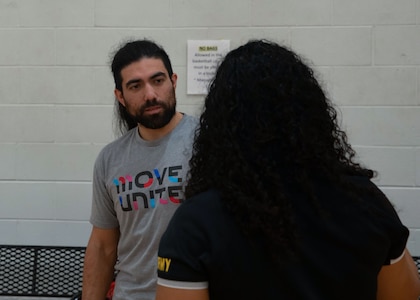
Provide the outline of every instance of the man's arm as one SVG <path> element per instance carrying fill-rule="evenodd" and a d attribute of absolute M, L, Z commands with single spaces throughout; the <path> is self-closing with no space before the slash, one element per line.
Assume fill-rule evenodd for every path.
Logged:
<path fill-rule="evenodd" d="M 420 295 L 420 279 L 418 271 L 413 259 L 406 249 L 404 255 L 401 260 L 391 265 L 383 266 L 378 276 L 378 283 L 377 300 L 417 300 Z"/>
<path fill-rule="evenodd" d="M 114 274 L 114 268 L 117 258 L 117 248 L 119 237 L 119 229 L 101 229 L 94 226 L 86 249 L 84 262 L 82 295 L 83 299 L 90 300 L 101 300 L 105 299 L 108 290 Z"/>

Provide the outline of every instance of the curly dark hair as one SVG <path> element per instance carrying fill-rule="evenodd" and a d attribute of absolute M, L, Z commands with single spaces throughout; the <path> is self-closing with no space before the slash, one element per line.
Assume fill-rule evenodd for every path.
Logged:
<path fill-rule="evenodd" d="M 190 197 L 210 188 L 218 189 L 226 206 L 246 234 L 260 233 L 264 237 L 274 257 L 282 257 L 281 253 L 292 254 L 296 237 L 291 206 L 292 200 L 290 194 L 291 188 L 306 193 L 316 206 L 317 201 L 313 188 L 313 177 L 322 177 L 334 183 L 345 185 L 346 175 L 351 174 L 372 177 L 375 173 L 355 162 L 355 152 L 348 142 L 345 132 L 339 128 L 336 111 L 324 93 L 313 72 L 296 53 L 278 44 L 265 40 L 255 40 L 229 52 L 221 63 L 215 76 L 210 85 L 195 138 L 186 195 Z"/>

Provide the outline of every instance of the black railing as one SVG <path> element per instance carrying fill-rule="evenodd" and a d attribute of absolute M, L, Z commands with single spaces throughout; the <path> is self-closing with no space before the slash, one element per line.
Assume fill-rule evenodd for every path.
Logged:
<path fill-rule="evenodd" d="M 5 296 L 29 296 L 52 297 L 70 297 L 81 290 L 83 265 L 85 251 L 85 247 L 64 247 L 42 246 L 0 246 L 0 295 Z"/>

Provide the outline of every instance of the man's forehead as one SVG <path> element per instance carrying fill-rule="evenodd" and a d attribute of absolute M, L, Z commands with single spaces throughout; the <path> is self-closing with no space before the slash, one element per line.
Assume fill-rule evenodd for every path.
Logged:
<path fill-rule="evenodd" d="M 164 75 L 169 76 L 168 72 L 162 60 L 158 58 L 145 57 L 131 63 L 123 68 L 122 67 L 121 74 L 123 80 L 129 80 L 128 76 L 129 77 L 135 76 L 137 77 L 141 77 L 141 79 L 146 79 L 154 75 L 159 72 Z"/>
<path fill-rule="evenodd" d="M 144 57 L 138 60 L 131 63 L 124 67 L 122 70 L 126 69 L 135 68 L 143 68 L 147 69 L 152 68 L 156 68 L 161 69 L 166 71 L 166 68 L 163 62 L 160 58 Z"/>

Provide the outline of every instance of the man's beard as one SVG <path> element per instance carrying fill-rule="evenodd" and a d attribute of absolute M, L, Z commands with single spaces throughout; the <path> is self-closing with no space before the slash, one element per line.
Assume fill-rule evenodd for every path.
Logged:
<path fill-rule="evenodd" d="M 176 110 L 176 100 L 173 94 L 171 101 L 167 102 L 161 101 L 156 99 L 146 102 L 133 116 L 130 112 L 131 117 L 139 124 L 146 128 L 153 129 L 159 129 L 163 127 L 169 123 L 175 114 Z M 155 114 L 145 114 L 146 109 L 155 106 L 159 106 L 162 108 L 162 112 Z"/>

